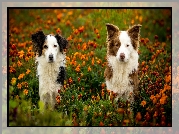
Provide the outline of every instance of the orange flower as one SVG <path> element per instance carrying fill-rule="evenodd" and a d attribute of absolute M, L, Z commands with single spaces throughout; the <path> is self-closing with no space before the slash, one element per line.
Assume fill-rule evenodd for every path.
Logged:
<path fill-rule="evenodd" d="M 170 86 L 166 84 L 165 83 L 164 88 L 165 92 L 167 90 L 171 90 L 171 86 Z"/>
<path fill-rule="evenodd" d="M 160 100 L 160 104 L 165 104 L 166 102 L 167 96 L 162 96 Z"/>
<path fill-rule="evenodd" d="M 63 13 L 58 14 L 57 17 L 58 21 L 60 21 L 63 15 L 62 14 Z"/>
<path fill-rule="evenodd" d="M 132 26 L 134 23 L 134 19 L 132 19 L 131 22 Z"/>
<path fill-rule="evenodd" d="M 19 80 L 23 78 L 24 78 L 25 74 L 23 73 L 21 74 L 20 74 L 18 78 Z"/>
<path fill-rule="evenodd" d="M 66 60 L 69 61 L 70 61 L 70 59 L 67 55 L 66 57 Z"/>
<path fill-rule="evenodd" d="M 9 72 L 11 73 L 15 73 L 16 72 L 15 67 L 14 69 L 11 65 L 9 68 Z M 4 70 L 4 69 L 3 68 L 3 70 Z"/>
<path fill-rule="evenodd" d="M 72 35 L 71 35 L 66 39 L 69 41 L 73 40 L 72 39 Z"/>
<path fill-rule="evenodd" d="M 56 98 L 57 103 L 59 104 L 60 102 L 60 98 L 59 94 Z"/>
<path fill-rule="evenodd" d="M 27 88 L 28 87 L 28 83 L 26 82 L 22 82 L 21 85 Z"/>
<path fill-rule="evenodd" d="M 82 49 L 81 48 L 80 44 L 77 45 L 78 50 Z"/>
<path fill-rule="evenodd" d="M 27 57 L 25 57 L 25 61 L 29 61 L 29 58 Z"/>
<path fill-rule="evenodd" d="M 125 119 L 124 121 L 123 119 L 123 125 L 126 125 L 130 122 L 129 119 Z"/>
<path fill-rule="evenodd" d="M 99 30 L 95 28 L 94 32 L 96 33 L 94 34 L 99 34 Z"/>
<path fill-rule="evenodd" d="M 165 82 L 168 83 L 171 81 L 171 75 L 167 75 L 169 76 L 165 76 Z"/>
<path fill-rule="evenodd" d="M 87 44 L 85 43 L 82 44 L 82 49 L 83 51 L 87 49 Z"/>
<path fill-rule="evenodd" d="M 75 33 L 76 35 L 79 33 L 78 29 L 75 29 L 74 31 L 74 35 Z"/>
<path fill-rule="evenodd" d="M 150 98 L 152 100 L 156 97 L 153 95 L 151 95 Z"/>
<path fill-rule="evenodd" d="M 81 34 L 84 30 L 84 26 L 82 26 L 78 28 L 78 30 Z"/>
<path fill-rule="evenodd" d="M 144 99 L 141 103 L 142 106 L 144 107 L 146 105 L 146 101 Z"/>
<path fill-rule="evenodd" d="M 94 56 L 94 52 L 92 50 L 89 55 L 92 56 Z"/>
<path fill-rule="evenodd" d="M 81 43 L 82 42 L 82 38 L 79 38 L 79 41 L 77 42 Z"/>
<path fill-rule="evenodd" d="M 22 86 L 19 82 L 17 85 L 18 90 L 19 89 L 23 88 L 22 87 Z"/>
<path fill-rule="evenodd" d="M 76 61 L 74 60 L 72 60 L 70 64 L 76 66 Z"/>
<path fill-rule="evenodd" d="M 99 126 L 104 126 L 104 123 L 101 121 L 100 120 Z"/>
<path fill-rule="evenodd" d="M 97 38 L 99 39 L 100 38 L 100 34 L 97 34 Z"/>
<path fill-rule="evenodd" d="M 56 33 L 60 33 L 61 35 L 61 31 L 60 28 L 57 28 Z"/>
<path fill-rule="evenodd" d="M 142 62 L 142 67 L 144 67 L 145 63 L 145 61 Z"/>
<path fill-rule="evenodd" d="M 23 91 L 26 96 L 28 94 L 28 90 L 27 89 L 23 89 L 25 90 Z"/>
<path fill-rule="evenodd" d="M 28 52 L 31 52 L 33 47 L 31 45 L 28 49 Z"/>
<path fill-rule="evenodd" d="M 98 65 L 99 64 L 102 62 L 99 58 L 97 61 Z"/>
<path fill-rule="evenodd" d="M 26 74 L 29 74 L 31 71 L 28 69 L 27 68 Z"/>
<path fill-rule="evenodd" d="M 141 113 L 139 112 L 137 112 L 136 119 L 136 121 L 140 121 L 142 118 Z"/>
<path fill-rule="evenodd" d="M 101 86 L 102 89 L 104 89 L 105 85 L 105 83 L 102 83 Z"/>
<path fill-rule="evenodd" d="M 104 96 L 104 91 L 102 89 L 101 94 L 101 96 Z"/>
<path fill-rule="evenodd" d="M 19 58 L 22 59 L 24 55 L 24 51 L 22 49 L 19 53 L 18 51 Z"/>
<path fill-rule="evenodd" d="M 16 81 L 17 79 L 13 77 L 11 80 L 11 84 L 14 85 L 16 84 Z"/>
<path fill-rule="evenodd" d="M 75 70 L 78 72 L 80 72 L 80 63 L 76 68 Z"/>
<path fill-rule="evenodd" d="M 94 56 L 92 59 L 92 63 L 90 64 L 94 65 Z"/>
<path fill-rule="evenodd" d="M 17 64 L 19 68 L 20 67 L 22 66 L 22 63 L 18 60 Z"/>
<path fill-rule="evenodd" d="M 69 26 L 71 25 L 71 22 L 68 20 L 67 19 L 66 25 Z"/>
<path fill-rule="evenodd" d="M 155 97 L 153 100 L 153 104 L 156 104 L 157 103 L 157 99 Z"/>
<path fill-rule="evenodd" d="M 88 72 L 92 71 L 91 70 L 90 65 L 88 68 Z"/>
<path fill-rule="evenodd" d="M 73 13 L 73 11 L 69 11 L 68 14 L 68 15 L 72 15 Z"/>
<path fill-rule="evenodd" d="M 156 110 L 153 116 L 154 118 L 158 116 L 158 112 Z"/>
<path fill-rule="evenodd" d="M 73 81 L 71 77 L 70 77 L 68 81 L 69 81 L 70 84 L 74 82 Z"/>
<path fill-rule="evenodd" d="M 85 61 L 83 61 L 82 65 L 85 66 Z"/>
<path fill-rule="evenodd" d="M 123 114 L 124 112 L 124 108 L 118 108 L 117 111 L 119 114 Z"/>
<path fill-rule="evenodd" d="M 81 60 L 84 60 L 86 56 L 85 54 L 83 55 L 81 55 Z"/>

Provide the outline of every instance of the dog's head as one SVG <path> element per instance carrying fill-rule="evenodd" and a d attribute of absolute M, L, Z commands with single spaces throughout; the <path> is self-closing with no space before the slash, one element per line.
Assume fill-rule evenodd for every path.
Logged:
<path fill-rule="evenodd" d="M 42 30 L 37 32 L 38 33 L 32 34 L 32 40 L 34 44 L 34 46 L 33 46 L 36 53 L 38 53 L 39 58 L 40 56 L 44 56 L 47 62 L 51 63 L 56 61 L 57 56 L 59 53 L 63 53 L 63 50 L 66 49 L 68 42 L 66 39 L 59 35 L 58 34 L 54 36 L 50 34 L 49 35 L 45 35 Z"/>
<path fill-rule="evenodd" d="M 107 23 L 106 25 L 107 29 L 107 40 L 108 48 L 107 52 L 109 56 L 110 55 L 114 56 L 121 62 L 127 62 L 129 60 L 130 56 L 133 51 L 137 51 L 139 46 L 140 29 L 141 25 L 135 25 L 127 30 L 128 31 L 120 31 L 118 27 L 112 24 Z"/>

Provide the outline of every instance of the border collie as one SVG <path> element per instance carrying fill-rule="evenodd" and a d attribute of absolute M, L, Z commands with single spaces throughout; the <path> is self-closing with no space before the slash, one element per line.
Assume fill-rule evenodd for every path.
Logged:
<path fill-rule="evenodd" d="M 37 32 L 38 33 L 32 34 L 32 40 L 34 49 L 37 54 L 36 60 L 37 64 L 37 73 L 39 80 L 39 93 L 40 99 L 44 104 L 44 108 L 46 108 L 50 105 L 52 109 L 54 109 L 56 102 L 56 97 L 59 95 L 57 91 L 63 89 L 63 86 L 66 74 L 65 71 L 65 60 L 66 56 L 64 50 L 67 47 L 68 41 L 60 35 L 56 34 L 55 36 L 50 34 L 49 35 L 45 35 L 42 30 Z"/>
<path fill-rule="evenodd" d="M 120 31 L 118 27 L 112 24 L 107 23 L 106 25 L 107 29 L 107 65 L 105 70 L 104 75 L 106 82 L 107 89 L 111 91 L 118 96 L 115 97 L 118 98 L 116 99 L 121 98 L 126 101 L 128 101 L 133 104 L 134 99 L 134 95 L 137 94 L 138 90 L 138 82 L 139 84 L 138 75 L 138 59 L 139 57 L 138 52 L 140 33 L 140 29 L 141 25 L 135 25 L 130 28 L 126 31 Z"/>

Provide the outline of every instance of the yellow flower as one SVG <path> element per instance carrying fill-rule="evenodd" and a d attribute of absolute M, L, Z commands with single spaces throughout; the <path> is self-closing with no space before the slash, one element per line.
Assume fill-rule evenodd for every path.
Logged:
<path fill-rule="evenodd" d="M 11 80 L 11 84 L 14 85 L 16 84 L 16 81 L 17 79 L 13 77 Z"/>
<path fill-rule="evenodd" d="M 32 70 L 27 69 L 26 74 L 29 74 L 31 71 Z"/>
<path fill-rule="evenodd" d="M 99 60 L 98 58 L 97 63 L 100 64 L 101 62 L 100 58 Z"/>

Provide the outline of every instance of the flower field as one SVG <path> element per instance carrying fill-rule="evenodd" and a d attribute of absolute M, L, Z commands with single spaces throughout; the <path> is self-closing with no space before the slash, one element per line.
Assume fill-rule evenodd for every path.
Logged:
<path fill-rule="evenodd" d="M 9 104 L 9 126 L 172 126 L 172 103 L 171 63 L 172 57 L 171 53 L 172 49 L 171 24 L 171 10 L 167 9 L 70 9 L 9 9 L 9 42 L 8 46 L 9 64 L 8 76 Z M 134 112 L 129 112 L 129 104 L 121 100 L 115 101 L 114 96 L 110 96 L 110 91 L 106 88 L 104 76 L 104 71 L 106 64 L 106 54 L 107 50 L 106 39 L 106 23 L 111 23 L 118 26 L 120 30 L 126 30 L 131 26 L 135 24 L 141 24 L 141 35 L 139 52 L 139 86 L 140 94 L 138 99 L 132 106 Z M 36 75 L 35 55 L 32 46 L 31 35 L 40 29 L 46 34 L 54 34 L 59 33 L 70 42 L 66 51 L 66 66 L 67 78 L 64 85 L 64 90 L 59 90 L 60 96 L 56 98 L 58 104 L 55 111 L 48 110 L 41 114 L 43 104 L 39 102 L 38 87 L 38 79 Z M 179 68 L 175 68 L 176 72 L 175 78 L 173 82 L 176 86 L 178 83 L 178 76 Z"/>

